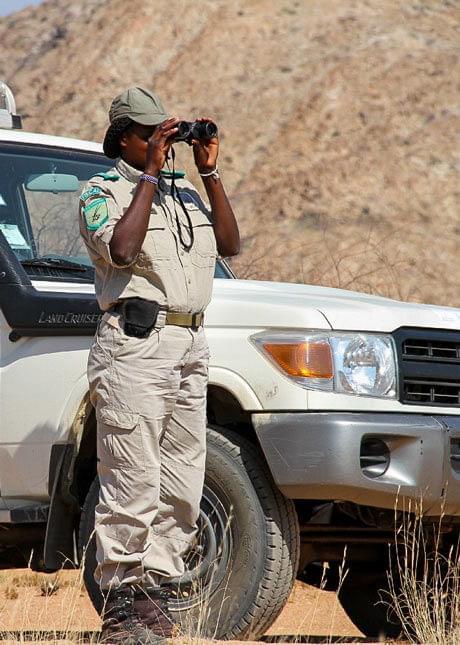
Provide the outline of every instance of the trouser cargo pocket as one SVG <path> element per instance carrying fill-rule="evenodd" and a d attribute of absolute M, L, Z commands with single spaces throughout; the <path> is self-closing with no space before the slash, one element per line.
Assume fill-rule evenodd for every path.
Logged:
<path fill-rule="evenodd" d="M 104 407 L 97 411 L 98 429 L 99 459 L 122 468 L 144 467 L 144 450 L 139 414 L 106 407 Z"/>

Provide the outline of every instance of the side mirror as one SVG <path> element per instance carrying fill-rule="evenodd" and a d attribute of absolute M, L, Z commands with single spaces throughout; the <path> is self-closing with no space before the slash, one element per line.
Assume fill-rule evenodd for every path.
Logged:
<path fill-rule="evenodd" d="M 78 177 L 74 175 L 51 173 L 45 173 L 41 174 L 34 174 L 30 175 L 26 178 L 25 185 L 26 190 L 30 191 L 59 193 L 64 192 L 78 192 L 80 187 Z"/>

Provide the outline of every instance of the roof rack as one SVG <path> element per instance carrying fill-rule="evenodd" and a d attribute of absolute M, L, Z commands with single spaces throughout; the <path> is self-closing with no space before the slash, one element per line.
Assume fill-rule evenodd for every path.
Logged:
<path fill-rule="evenodd" d="M 15 129 L 22 129 L 22 117 L 16 114 L 16 106 L 14 96 L 11 90 L 6 83 L 0 81 L 0 128 Z"/>

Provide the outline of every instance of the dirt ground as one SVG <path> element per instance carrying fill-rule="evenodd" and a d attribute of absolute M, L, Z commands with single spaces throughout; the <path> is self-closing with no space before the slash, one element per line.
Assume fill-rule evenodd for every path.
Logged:
<path fill-rule="evenodd" d="M 0 573 L 0 631 L 3 639 L 14 641 L 25 640 L 65 640 L 69 633 L 88 639 L 95 638 L 100 626 L 100 621 L 87 596 L 78 573 L 73 571 L 63 571 L 56 575 L 37 574 L 26 570 L 8 570 Z M 285 609 L 267 633 L 267 637 L 276 637 L 276 641 L 291 640 L 320 643 L 331 642 L 365 642 L 364 638 L 346 616 L 334 593 L 322 591 L 297 581 Z"/>

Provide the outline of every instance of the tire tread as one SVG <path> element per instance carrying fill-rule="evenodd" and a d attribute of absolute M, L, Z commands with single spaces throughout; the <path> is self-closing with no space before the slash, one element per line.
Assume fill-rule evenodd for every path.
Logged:
<path fill-rule="evenodd" d="M 259 638 L 276 619 L 286 604 L 294 584 L 299 562 L 300 544 L 300 535 L 297 515 L 293 502 L 285 497 L 278 489 L 266 464 L 258 449 L 249 440 L 226 428 L 210 426 L 213 439 L 244 468 L 253 486 L 263 507 L 267 527 L 266 531 L 268 552 L 264 574 L 259 586 L 259 592 L 243 618 L 234 626 L 227 638 Z"/>

